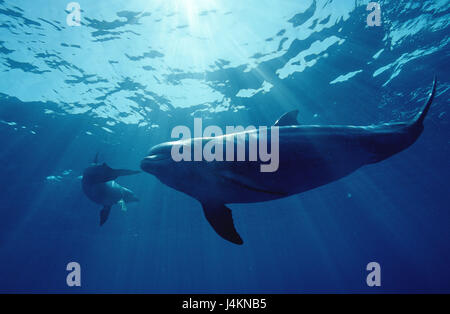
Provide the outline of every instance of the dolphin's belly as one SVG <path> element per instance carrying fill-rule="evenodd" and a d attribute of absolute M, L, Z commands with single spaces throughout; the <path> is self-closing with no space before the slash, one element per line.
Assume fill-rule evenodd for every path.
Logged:
<path fill-rule="evenodd" d="M 252 177 L 245 177 L 229 175 L 224 179 L 214 184 L 209 184 L 210 195 L 212 190 L 217 191 L 215 199 L 222 199 L 224 203 L 249 203 L 273 200 L 305 192 L 332 182 L 344 177 L 360 167 L 354 167 L 342 168 L 338 170 L 327 167 L 304 168 L 302 172 L 299 169 L 281 170 L 277 173 L 267 173 L 265 174 L 257 173 Z"/>
<path fill-rule="evenodd" d="M 370 157 L 366 151 L 359 149 L 350 142 L 340 141 L 318 143 L 289 143 L 290 145 L 280 145 L 278 170 L 271 172 L 261 172 L 261 162 L 218 162 L 211 168 L 208 186 L 212 189 L 219 191 L 217 196 L 229 203 L 243 203 L 264 201 L 276 199 L 304 192 L 332 182 L 346 176 L 366 164 Z"/>
<path fill-rule="evenodd" d="M 278 170 L 274 172 L 260 172 L 260 162 L 228 162 L 210 163 L 209 167 L 216 167 L 208 171 L 208 175 L 197 177 L 195 172 L 191 175 L 189 180 L 172 184 L 174 182 L 162 182 L 201 201 L 212 200 L 227 204 L 234 203 L 253 203 L 273 200 L 301 193 L 335 181 L 347 175 L 361 167 L 363 163 L 348 156 L 348 159 L 342 158 L 337 159 L 317 158 L 313 159 L 305 158 L 280 160 L 280 164 Z"/>

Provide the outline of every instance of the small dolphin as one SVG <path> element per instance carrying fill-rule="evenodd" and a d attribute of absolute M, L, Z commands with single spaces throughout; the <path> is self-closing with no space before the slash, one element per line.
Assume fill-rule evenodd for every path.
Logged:
<path fill-rule="evenodd" d="M 348 175 L 364 165 L 376 163 L 404 150 L 416 141 L 424 129 L 423 122 L 429 110 L 436 92 L 436 78 L 428 99 L 423 107 L 411 121 L 396 123 L 388 123 L 372 126 L 348 126 L 330 125 L 326 126 L 310 125 L 298 125 L 296 118 L 298 111 L 289 112 L 281 117 L 272 127 L 279 127 L 279 169 L 274 172 L 260 172 L 261 161 L 183 161 L 175 162 L 171 157 L 172 147 L 176 145 L 178 150 L 181 142 L 183 146 L 192 147 L 197 143 L 203 144 L 217 138 L 197 138 L 163 143 L 153 147 L 141 163 L 142 170 L 154 175 L 163 183 L 196 199 L 201 203 L 207 220 L 221 237 L 236 244 L 243 244 L 242 239 L 235 229 L 231 212 L 224 204 L 260 202 L 277 199 L 304 192 L 337 180 Z M 250 130 L 245 132 L 224 135 L 220 143 L 224 143 L 223 152 L 227 149 L 223 139 L 232 136 L 236 142 L 236 135 L 246 133 L 246 141 L 251 137 L 259 137 L 259 130 Z"/>
<path fill-rule="evenodd" d="M 111 169 L 106 163 L 100 164 L 98 162 L 98 155 L 97 153 L 93 165 L 85 169 L 82 178 L 82 188 L 87 197 L 95 203 L 103 205 L 103 207 L 100 213 L 100 227 L 107 221 L 112 206 L 116 204 L 120 205 L 123 211 L 127 211 L 126 203 L 135 202 L 139 201 L 132 191 L 120 185 L 113 180 L 117 179 L 120 176 L 125 176 L 140 173 L 140 171 L 121 169 Z"/>

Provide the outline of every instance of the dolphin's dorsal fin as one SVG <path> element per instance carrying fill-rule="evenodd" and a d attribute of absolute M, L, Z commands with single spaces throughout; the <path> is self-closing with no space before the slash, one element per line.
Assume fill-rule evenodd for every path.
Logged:
<path fill-rule="evenodd" d="M 283 126 L 298 125 L 297 117 L 299 112 L 299 110 L 295 110 L 288 112 L 281 116 L 274 124 L 274 126 Z"/>
<path fill-rule="evenodd" d="M 223 204 L 213 203 L 206 202 L 208 203 L 202 203 L 203 210 L 206 218 L 218 235 L 227 240 L 235 244 L 242 245 L 243 241 L 240 236 L 235 229 L 231 210 Z"/>

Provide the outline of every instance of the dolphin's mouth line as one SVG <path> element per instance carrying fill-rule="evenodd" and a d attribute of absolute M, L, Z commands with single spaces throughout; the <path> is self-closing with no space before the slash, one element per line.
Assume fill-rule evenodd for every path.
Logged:
<path fill-rule="evenodd" d="M 153 155 L 146 156 L 144 159 L 144 161 L 149 162 L 157 161 L 166 160 L 170 158 L 171 157 L 164 154 L 151 154 Z"/>

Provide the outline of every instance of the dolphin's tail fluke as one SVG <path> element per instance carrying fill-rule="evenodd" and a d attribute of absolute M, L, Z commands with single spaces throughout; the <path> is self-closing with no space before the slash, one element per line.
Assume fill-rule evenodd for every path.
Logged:
<path fill-rule="evenodd" d="M 107 221 L 111 210 L 111 206 L 109 205 L 105 205 L 100 212 L 100 226 L 101 226 Z"/>
<path fill-rule="evenodd" d="M 119 177 L 132 175 L 140 173 L 140 171 L 124 169 L 114 169 L 110 167 L 105 163 L 101 165 L 97 165 L 86 169 L 91 171 L 88 173 L 84 172 L 83 179 L 88 181 L 91 183 L 103 183 L 117 179 Z"/>
<path fill-rule="evenodd" d="M 430 108 L 436 93 L 437 80 L 436 75 L 433 82 L 433 84 L 432 89 L 428 98 L 427 101 L 423 107 L 416 115 L 413 120 L 412 124 L 414 125 L 421 126 Z"/>
<path fill-rule="evenodd" d="M 124 169 L 111 169 L 111 175 L 116 178 L 122 176 L 127 176 L 136 174 L 140 173 L 140 171 Z"/>

